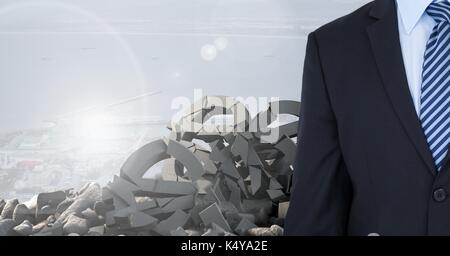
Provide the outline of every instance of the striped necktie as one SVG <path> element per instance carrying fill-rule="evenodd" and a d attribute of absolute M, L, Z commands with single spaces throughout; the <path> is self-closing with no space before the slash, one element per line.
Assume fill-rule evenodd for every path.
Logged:
<path fill-rule="evenodd" d="M 438 171 L 442 169 L 449 148 L 450 140 L 450 1 L 443 2 L 434 2 L 428 7 L 426 12 L 437 22 L 427 43 L 423 67 L 422 82 L 421 109 L 420 118 L 424 132 Z"/>

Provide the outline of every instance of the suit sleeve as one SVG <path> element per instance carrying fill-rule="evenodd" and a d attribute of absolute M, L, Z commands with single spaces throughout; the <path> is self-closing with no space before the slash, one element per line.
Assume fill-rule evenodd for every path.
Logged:
<path fill-rule="evenodd" d="M 295 161 L 290 205 L 285 222 L 285 235 L 346 235 L 347 223 L 352 196 L 351 182 L 344 163 L 339 143 L 337 123 L 330 101 L 324 78 L 316 37 L 314 33 L 309 35 L 303 76 L 302 105 L 300 113 L 298 143 L 298 147 Z"/>

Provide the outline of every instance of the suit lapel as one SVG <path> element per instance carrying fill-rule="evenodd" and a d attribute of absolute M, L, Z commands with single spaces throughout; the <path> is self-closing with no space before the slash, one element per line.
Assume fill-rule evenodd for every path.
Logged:
<path fill-rule="evenodd" d="M 378 20 L 367 28 L 367 30 L 375 58 L 383 83 L 386 92 L 398 117 L 412 142 L 431 173 L 435 176 L 436 172 L 434 161 L 431 152 L 429 148 L 418 117 L 415 110 L 413 101 L 409 89 L 403 59 L 398 31 L 398 24 L 396 7 L 393 0 L 377 0 L 370 15 Z"/>

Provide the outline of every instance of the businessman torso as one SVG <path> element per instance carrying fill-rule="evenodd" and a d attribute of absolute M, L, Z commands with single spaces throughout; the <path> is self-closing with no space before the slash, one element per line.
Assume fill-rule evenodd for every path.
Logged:
<path fill-rule="evenodd" d="M 450 190 L 450 170 L 448 155 L 442 170 L 438 173 L 415 108 L 408 85 L 399 37 L 397 12 L 394 0 L 378 0 L 365 6 L 354 13 L 323 27 L 311 34 L 309 38 L 305 68 L 300 126 L 299 147 L 293 180 L 294 186 L 289 210 L 285 225 L 286 235 L 366 235 L 373 233 L 384 235 L 433 235 L 450 234 L 450 198 L 446 197 Z"/>

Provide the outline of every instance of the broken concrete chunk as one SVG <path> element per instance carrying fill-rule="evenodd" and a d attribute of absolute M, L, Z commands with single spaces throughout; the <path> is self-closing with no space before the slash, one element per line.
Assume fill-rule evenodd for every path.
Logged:
<path fill-rule="evenodd" d="M 8 236 L 13 235 L 13 228 L 15 227 L 16 223 L 11 219 L 3 219 L 1 220 L 0 221 L 0 236 Z"/>
<path fill-rule="evenodd" d="M 23 204 L 18 204 L 15 209 L 13 214 L 13 218 L 12 219 L 17 223 L 21 223 L 25 221 L 25 220 L 32 221 L 34 220 L 34 213 Z"/>
<path fill-rule="evenodd" d="M 272 201 L 276 202 L 287 198 L 285 194 L 280 190 L 273 190 L 269 189 L 268 191 L 267 189 L 267 192 Z"/>
<path fill-rule="evenodd" d="M 163 207 L 162 208 L 164 212 L 173 212 L 177 210 L 177 209 L 184 210 L 188 210 L 193 208 L 194 206 L 194 195 L 185 195 L 187 196 L 182 196 L 174 198 L 174 199 L 169 202 Z"/>
<path fill-rule="evenodd" d="M 112 204 L 108 204 L 102 201 L 96 201 L 94 205 L 94 210 L 97 214 L 99 216 L 105 216 L 107 212 L 114 210 L 114 208 Z"/>
<path fill-rule="evenodd" d="M 218 225 L 214 223 L 211 226 L 213 227 L 209 229 L 201 236 L 233 236 L 235 235 L 229 232 L 228 232 Z"/>
<path fill-rule="evenodd" d="M 61 214 L 75 201 L 74 198 L 67 198 L 59 204 L 58 205 L 56 208 L 56 212 L 57 214 Z"/>
<path fill-rule="evenodd" d="M 142 211 L 149 209 L 150 209 L 154 208 L 158 206 L 156 200 L 152 199 L 149 197 L 136 197 L 137 209 L 137 210 Z"/>
<path fill-rule="evenodd" d="M 137 186 L 129 182 L 124 179 L 117 176 L 115 176 L 113 182 L 109 184 L 112 193 L 119 197 L 124 201 L 125 201 L 127 205 L 136 205 L 134 193 L 135 192 L 141 190 Z"/>
<path fill-rule="evenodd" d="M 201 212 L 200 211 L 199 215 L 203 222 L 205 226 L 207 226 L 214 223 L 216 224 L 228 232 L 231 232 L 231 229 L 228 223 L 223 216 L 217 203 L 215 203 L 210 206 Z"/>
<path fill-rule="evenodd" d="M 283 228 L 277 225 L 273 225 L 269 228 L 253 228 L 249 230 L 248 230 L 247 234 L 250 236 L 282 236 L 284 231 L 283 232 Z"/>
<path fill-rule="evenodd" d="M 194 194 L 198 191 L 197 190 L 191 183 L 183 182 L 168 181 L 158 180 L 156 184 L 155 190 L 153 191 L 154 193 L 170 195 L 189 195 Z"/>
<path fill-rule="evenodd" d="M 174 197 L 169 197 L 167 198 L 157 198 L 156 201 L 159 207 L 163 207 L 167 204 L 172 200 L 174 200 Z"/>
<path fill-rule="evenodd" d="M 207 174 L 210 174 L 215 175 L 217 172 L 217 167 L 214 163 L 209 157 L 210 153 L 199 150 L 195 151 L 195 153 L 197 157 L 201 162 Z"/>
<path fill-rule="evenodd" d="M 236 167 L 236 163 L 231 159 L 227 159 L 226 161 L 222 162 L 222 165 L 220 166 L 220 170 L 225 174 L 232 178 L 237 179 L 241 178 L 240 174 L 237 169 Z"/>
<path fill-rule="evenodd" d="M 61 236 L 64 234 L 63 225 L 61 224 L 54 224 L 50 226 L 48 225 L 43 227 L 38 233 L 34 233 L 34 231 L 33 231 L 33 235 L 36 236 Z M 34 230 L 34 228 L 32 229 Z"/>
<path fill-rule="evenodd" d="M 64 224 L 63 229 L 66 234 L 76 233 L 77 234 L 82 235 L 88 232 L 89 231 L 89 227 L 88 222 L 87 220 L 76 216 L 77 215 L 70 215 L 68 218 L 66 223 Z"/>
<path fill-rule="evenodd" d="M 272 190 L 279 190 L 283 189 L 283 186 L 274 178 L 270 178 L 269 189 Z"/>
<path fill-rule="evenodd" d="M 185 231 L 182 227 L 179 227 L 175 230 L 173 230 L 170 232 L 171 236 L 189 236 L 189 233 Z"/>
<path fill-rule="evenodd" d="M 202 164 L 197 158 L 190 150 L 186 148 L 179 142 L 170 139 L 167 148 L 167 153 L 172 156 L 179 161 L 186 167 L 187 171 L 187 176 L 193 181 L 197 180 L 197 179 L 201 178 L 205 171 Z"/>
<path fill-rule="evenodd" d="M 101 200 L 101 189 L 99 185 L 95 183 L 89 183 L 89 185 L 83 193 L 78 196 L 75 200 L 67 209 L 67 210 L 62 213 L 57 220 L 56 223 L 62 224 L 65 223 L 69 216 L 73 215 L 74 214 L 82 214 L 80 213 L 88 208 L 90 208 L 94 207 L 95 202 Z"/>
<path fill-rule="evenodd" d="M 134 212 L 136 213 L 132 213 L 129 218 L 130 220 L 130 224 L 131 228 L 135 228 L 148 227 L 154 225 L 158 222 L 158 219 L 141 212 Z"/>
<path fill-rule="evenodd" d="M 236 233 L 243 236 L 244 235 L 248 232 L 247 231 L 253 228 L 255 228 L 257 227 L 254 223 L 249 221 L 249 220 L 245 218 L 244 217 L 235 229 Z"/>
<path fill-rule="evenodd" d="M 88 234 L 89 233 L 96 233 L 100 235 L 104 235 L 105 231 L 105 227 L 103 225 L 101 226 L 97 226 L 89 228 Z"/>
<path fill-rule="evenodd" d="M 241 191 L 237 183 L 230 179 L 230 178 L 227 177 L 225 178 L 227 186 L 230 190 L 231 191 L 229 199 L 229 203 L 230 202 L 238 209 L 242 209 L 241 192 Z"/>
<path fill-rule="evenodd" d="M 137 184 L 137 183 L 151 167 L 157 163 L 171 157 L 166 153 L 167 149 L 167 146 L 164 140 L 161 139 L 150 143 L 142 147 L 130 156 L 122 167 L 121 170 L 120 176 L 130 180 Z"/>
<path fill-rule="evenodd" d="M 12 219 L 14 211 L 16 207 L 19 203 L 20 202 L 16 199 L 12 199 L 14 200 L 8 200 L 3 208 L 3 210 L 0 216 L 3 219 Z"/>
<path fill-rule="evenodd" d="M 102 188 L 102 201 L 106 203 L 112 203 L 113 201 L 113 195 L 109 187 L 106 187 Z"/>
<path fill-rule="evenodd" d="M 33 226 L 31 222 L 27 220 L 25 220 L 19 225 L 13 228 L 14 232 L 21 236 L 28 236 L 32 234 L 33 230 Z"/>
<path fill-rule="evenodd" d="M 280 140 L 274 147 L 281 151 L 284 155 L 285 160 L 289 163 L 293 163 L 295 159 L 296 151 L 296 145 L 292 140 L 292 139 L 287 136 L 283 136 Z"/>
<path fill-rule="evenodd" d="M 40 208 L 44 206 L 44 205 L 48 205 L 54 208 L 55 208 L 62 202 L 66 199 L 66 193 L 63 191 L 55 191 L 57 192 L 43 193 L 39 194 L 37 198 L 37 207 Z"/>
<path fill-rule="evenodd" d="M 286 217 L 289 206 L 289 202 L 281 202 L 283 203 L 279 203 L 278 210 L 278 218 L 280 218 L 284 219 Z"/>
<path fill-rule="evenodd" d="M 199 179 L 192 184 L 197 188 L 198 194 L 203 195 L 208 193 L 207 190 L 208 188 L 212 187 L 212 185 L 211 181 L 207 180 L 203 178 L 201 179 Z"/>
<path fill-rule="evenodd" d="M 270 209 L 272 206 L 272 200 L 262 199 L 260 200 L 243 200 L 243 210 L 248 213 L 251 212 L 259 211 L 261 209 Z"/>
<path fill-rule="evenodd" d="M 97 226 L 103 224 L 101 219 L 99 217 L 95 211 L 90 208 L 89 208 L 81 212 L 82 217 L 88 221 L 89 226 Z"/>
<path fill-rule="evenodd" d="M 258 168 L 252 166 L 251 165 L 249 169 L 250 173 L 250 177 L 252 194 L 254 195 L 258 192 L 261 187 L 262 177 L 261 170 Z"/>
<path fill-rule="evenodd" d="M 162 221 L 156 226 L 155 231 L 162 235 L 167 236 L 169 236 L 171 231 L 175 230 L 179 227 L 183 227 L 187 222 L 189 220 L 190 216 L 183 211 L 181 210 L 176 210 L 175 213 L 165 220 Z"/>

